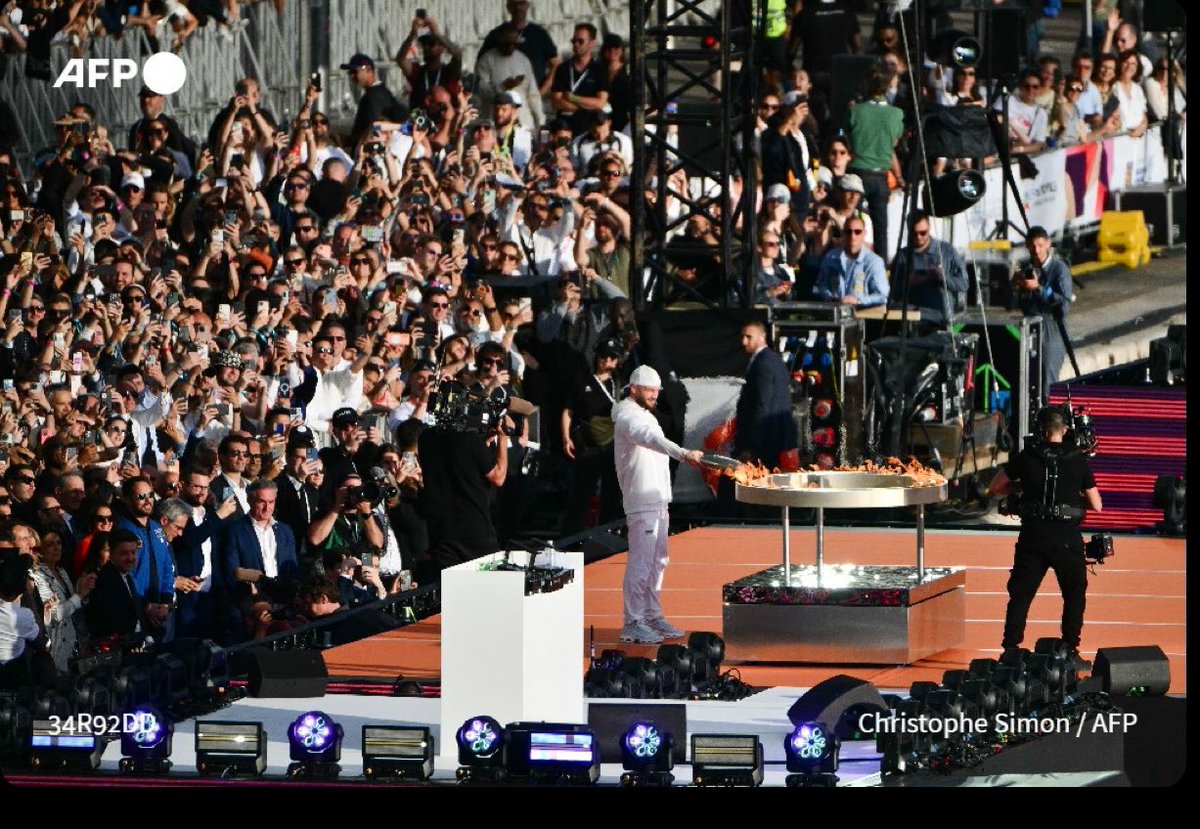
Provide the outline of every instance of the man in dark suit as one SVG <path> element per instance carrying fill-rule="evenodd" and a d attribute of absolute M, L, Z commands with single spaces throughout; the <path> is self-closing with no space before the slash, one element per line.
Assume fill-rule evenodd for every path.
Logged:
<path fill-rule="evenodd" d="M 737 422 L 733 452 L 740 460 L 756 460 L 769 468 L 794 465 L 794 453 L 798 445 L 797 429 L 792 415 L 789 373 L 779 354 L 768 347 L 766 328 L 762 322 L 752 321 L 743 326 L 741 333 L 742 348 L 750 358 L 745 383 L 739 397 L 736 410 Z"/>
<path fill-rule="evenodd" d="M 250 514 L 232 521 L 224 534 L 222 546 L 223 578 L 230 587 L 235 608 L 240 610 L 240 620 L 250 620 L 263 635 L 271 624 L 270 605 L 289 602 L 295 595 L 300 578 L 295 542 L 291 529 L 274 518 L 279 487 L 272 479 L 259 479 L 249 486 Z"/>
<path fill-rule="evenodd" d="M 220 563 L 213 552 L 222 528 L 237 515 L 238 503 L 231 490 L 223 502 L 214 507 L 210 505 L 210 476 L 200 468 L 192 467 L 183 471 L 181 497 L 191 510 L 187 526 L 173 544 L 177 575 L 188 579 L 196 585 L 194 590 L 178 593 L 178 634 L 185 637 L 219 638 L 225 620 L 216 611 L 229 600 Z"/>
<path fill-rule="evenodd" d="M 132 638 L 145 635 L 148 629 L 141 600 L 137 597 L 132 576 L 142 542 L 133 533 L 123 529 L 116 529 L 109 536 L 110 559 L 100 570 L 87 607 L 87 621 L 93 638 L 102 638 L 116 634 Z"/>
<path fill-rule="evenodd" d="M 320 460 L 309 460 L 308 453 L 313 447 L 311 437 L 302 439 L 293 430 L 293 437 L 289 438 L 285 460 L 284 474 L 276 479 L 279 484 L 276 512 L 278 520 L 289 526 L 297 543 L 297 553 L 302 562 L 302 570 L 307 577 L 311 568 L 303 565 L 312 563 L 317 556 L 308 554 L 306 541 L 309 526 L 324 512 L 319 491 L 307 480 L 313 471 L 322 465 Z"/>

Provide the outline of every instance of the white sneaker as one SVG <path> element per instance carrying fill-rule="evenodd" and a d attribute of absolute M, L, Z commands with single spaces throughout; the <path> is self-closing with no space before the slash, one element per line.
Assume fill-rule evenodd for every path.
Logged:
<path fill-rule="evenodd" d="M 643 620 L 624 625 L 619 638 L 621 642 L 656 644 L 663 642 L 663 637 Z"/>
<path fill-rule="evenodd" d="M 659 618 L 647 620 L 646 624 L 652 629 L 667 639 L 673 639 L 683 637 L 686 632 L 669 623 L 664 617 L 657 617 Z"/>

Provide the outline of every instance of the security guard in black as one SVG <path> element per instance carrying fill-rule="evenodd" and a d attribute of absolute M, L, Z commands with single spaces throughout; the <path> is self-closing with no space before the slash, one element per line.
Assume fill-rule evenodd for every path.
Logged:
<path fill-rule="evenodd" d="M 1079 528 L 1086 507 L 1098 512 L 1102 505 L 1094 476 L 1083 453 L 1063 439 L 1067 432 L 1066 417 L 1062 408 L 1048 406 L 1039 411 L 1038 422 L 1042 440 L 1024 449 L 996 475 L 990 488 L 993 493 L 1005 495 L 1015 488 L 1019 489 L 1022 527 L 1017 541 L 1013 565 L 1008 583 L 1009 597 L 1002 644 L 1005 648 L 1021 646 L 1030 606 L 1048 569 L 1053 569 L 1063 598 L 1062 638 L 1074 651 L 1080 642 L 1086 599 L 1087 577 L 1083 539 Z"/>

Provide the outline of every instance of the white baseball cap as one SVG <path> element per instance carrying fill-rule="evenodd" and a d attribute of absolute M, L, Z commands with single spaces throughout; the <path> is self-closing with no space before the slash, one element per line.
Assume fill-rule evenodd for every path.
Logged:
<path fill-rule="evenodd" d="M 662 384 L 660 376 L 656 370 L 650 366 L 643 365 L 636 368 L 631 374 L 628 385 L 650 388 L 662 388 Z"/>

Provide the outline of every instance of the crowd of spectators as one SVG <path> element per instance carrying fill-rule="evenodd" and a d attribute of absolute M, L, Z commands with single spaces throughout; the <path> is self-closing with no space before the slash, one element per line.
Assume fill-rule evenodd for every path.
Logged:
<path fill-rule="evenodd" d="M 339 135 L 310 83 L 289 122 L 263 108 L 256 79 L 238 81 L 204 135 L 183 133 L 153 89 L 140 90 L 142 117 L 124 134 L 85 104 L 76 104 L 55 121 L 57 142 L 36 154 L 33 176 L 23 177 L 11 150 L 0 151 L 0 317 L 6 323 L 0 356 L 0 559 L 27 563 L 6 601 L 30 609 L 57 668 L 98 637 L 208 636 L 235 643 L 432 580 L 419 437 L 432 424 L 431 395 L 445 379 L 489 394 L 500 388 L 539 407 L 540 432 L 525 422 L 509 436 L 508 477 L 495 483 L 496 524 L 512 535 L 529 504 L 536 456 L 568 467 L 566 527 L 575 529 L 620 515 L 613 480 L 611 408 L 635 366 L 652 364 L 666 381 L 658 410 L 669 438 L 680 440 L 685 399 L 655 326 L 635 314 L 630 300 L 631 198 L 656 198 L 650 183 L 629 181 L 636 139 L 629 134 L 632 93 L 622 37 L 580 22 L 565 51 L 530 18 L 528 0 L 508 0 L 509 19 L 488 34 L 472 72 L 432 16 L 416 16 L 394 59 L 407 89 L 391 91 L 370 54 L 350 55 L 340 67 L 362 91 L 353 125 Z M 908 62 L 896 26 L 882 13 L 866 44 L 847 0 L 791 4 L 770 18 L 755 151 L 761 160 L 756 302 L 819 299 L 868 306 L 889 298 L 886 199 L 904 180 L 915 98 L 982 107 L 992 99 L 969 71 Z M 1066 143 L 1116 129 L 1143 130 L 1163 113 L 1165 65 L 1145 79 L 1138 37 L 1124 49 L 1117 21 L 1118 55 L 1071 55 L 1069 75 L 1047 60 L 1024 75 L 1010 113 L 1014 144 L 1029 152 L 1053 137 Z M 18 48 L 65 12 L 121 11 L 122 25 L 145 25 L 145 15 L 236 20 L 237 2 L 102 3 L 82 0 L 38 16 L 42 3 L 11 3 L 0 16 L 6 49 Z M 693 215 L 677 233 L 676 275 L 704 295 L 721 265 L 686 242 L 715 242 L 713 216 Z M 833 121 L 831 63 L 838 54 L 864 51 L 879 57 L 844 121 Z M 682 168 L 670 172 L 667 213 L 677 217 L 692 183 Z M 939 251 L 925 221 L 920 250 Z"/>
<path fill-rule="evenodd" d="M 26 68 L 28 76 L 48 79 L 50 48 L 59 45 L 68 46 L 74 58 L 88 55 L 90 40 L 109 36 L 118 37 L 132 31 L 142 31 L 148 39 L 153 51 L 179 51 L 188 38 L 199 28 L 212 22 L 224 37 L 231 38 L 244 24 L 241 8 L 264 0 L 56 0 L 9 0 L 0 11 L 0 53 L 28 53 L 30 61 Z M 270 0 L 277 10 L 282 11 L 284 0 Z"/>

